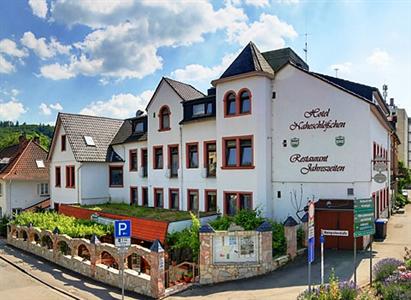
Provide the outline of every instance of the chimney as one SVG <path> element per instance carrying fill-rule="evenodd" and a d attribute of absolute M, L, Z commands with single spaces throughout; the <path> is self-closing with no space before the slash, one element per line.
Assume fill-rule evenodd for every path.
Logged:
<path fill-rule="evenodd" d="M 394 98 L 390 98 L 390 106 L 394 107 Z"/>
<path fill-rule="evenodd" d="M 145 113 L 141 110 L 137 110 L 136 115 L 136 117 L 138 117 L 144 114 Z"/>

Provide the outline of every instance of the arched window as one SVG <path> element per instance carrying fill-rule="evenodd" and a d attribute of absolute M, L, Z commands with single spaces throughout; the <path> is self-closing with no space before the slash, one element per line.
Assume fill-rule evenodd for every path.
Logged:
<path fill-rule="evenodd" d="M 159 114 L 159 130 L 162 131 L 166 130 L 170 130 L 170 114 L 171 114 L 168 106 L 164 106 L 160 109 Z"/>
<path fill-rule="evenodd" d="M 236 115 L 236 97 L 234 93 L 232 92 L 230 92 L 226 95 L 225 100 L 225 114 L 228 115 Z"/>
<path fill-rule="evenodd" d="M 245 90 L 240 93 L 240 114 L 246 114 L 251 112 L 251 101 L 250 92 L 247 90 Z"/>

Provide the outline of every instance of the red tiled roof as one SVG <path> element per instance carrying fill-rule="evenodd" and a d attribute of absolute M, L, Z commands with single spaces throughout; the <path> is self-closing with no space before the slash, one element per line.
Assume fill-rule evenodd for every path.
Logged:
<path fill-rule="evenodd" d="M 32 140 L 30 141 L 25 140 L 16 145 L 10 146 L 0 151 L 0 159 L 8 157 L 10 160 L 6 166 L 0 171 L 0 178 L 3 179 L 38 180 L 49 180 L 49 164 L 47 161 L 47 151 L 42 148 L 39 144 Z M 36 160 L 42 160 L 45 166 L 44 168 L 37 167 Z"/>
<path fill-rule="evenodd" d="M 90 220 L 92 214 L 98 213 L 97 214 L 102 217 L 118 220 L 131 220 L 132 233 L 132 237 L 141 240 L 152 242 L 158 240 L 163 244 L 165 242 L 169 223 L 166 221 L 162 221 L 146 219 L 114 214 L 107 213 L 76 207 L 70 205 L 60 204 L 59 208 L 59 212 L 65 215 L 70 216 L 77 217 L 75 218 Z"/>

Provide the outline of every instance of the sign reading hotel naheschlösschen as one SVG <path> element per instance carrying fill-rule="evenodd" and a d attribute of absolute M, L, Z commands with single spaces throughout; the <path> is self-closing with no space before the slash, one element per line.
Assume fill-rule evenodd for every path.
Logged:
<path fill-rule="evenodd" d="M 365 199 L 354 199 L 354 237 L 356 237 L 374 234 L 375 233 L 374 214 L 374 204 L 372 198 Z"/>

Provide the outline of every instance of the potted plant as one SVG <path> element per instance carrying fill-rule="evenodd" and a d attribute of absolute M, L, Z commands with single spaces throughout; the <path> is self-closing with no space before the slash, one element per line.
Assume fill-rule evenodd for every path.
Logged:
<path fill-rule="evenodd" d="M 192 282 L 193 277 L 193 273 L 189 271 L 188 273 L 183 275 L 184 276 L 184 280 L 187 284 L 188 283 Z"/>

